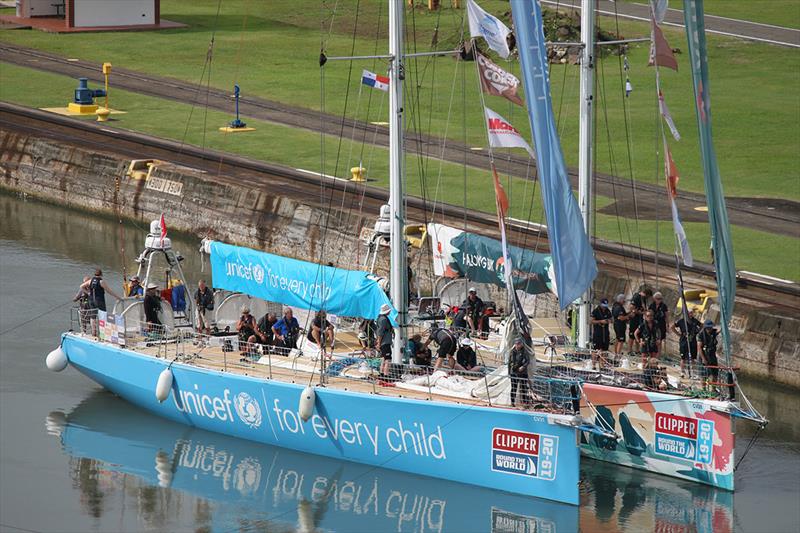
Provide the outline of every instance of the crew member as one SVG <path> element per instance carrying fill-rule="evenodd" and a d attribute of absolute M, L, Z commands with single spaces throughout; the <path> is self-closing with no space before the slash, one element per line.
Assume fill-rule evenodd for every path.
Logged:
<path fill-rule="evenodd" d="M 524 405 L 527 394 L 528 372 L 528 368 L 530 361 L 528 350 L 522 338 L 517 338 L 509 355 L 508 364 L 508 375 L 511 380 L 511 405 L 515 407 L 518 394 Z"/>
<path fill-rule="evenodd" d="M 424 345 L 426 349 L 431 342 L 435 342 L 438 346 L 437 353 L 437 359 L 433 369 L 439 369 L 446 359 L 448 368 L 452 369 L 465 370 L 462 366 L 456 362 L 454 355 L 457 349 L 457 342 L 455 333 L 448 329 L 435 326 L 431 329 L 429 336 Z"/>
<path fill-rule="evenodd" d="M 681 378 L 685 377 L 686 373 L 685 365 L 688 361 L 691 368 L 697 360 L 697 336 L 702 328 L 701 324 L 695 317 L 694 309 L 689 309 L 687 313 L 687 321 L 682 317 L 672 324 L 672 329 L 675 334 L 679 336 L 679 345 L 681 357 L 680 368 L 681 366 Z"/>
<path fill-rule="evenodd" d="M 117 300 L 121 299 L 110 287 L 106 281 L 102 278 L 102 270 L 98 268 L 95 272 L 93 277 L 86 281 L 81 286 L 82 289 L 86 289 L 89 294 L 89 303 L 92 309 L 96 309 L 102 311 L 106 311 L 105 293 L 107 292 L 113 296 Z"/>
<path fill-rule="evenodd" d="M 206 284 L 205 280 L 201 279 L 198 283 L 198 288 L 194 295 L 196 314 L 196 324 L 198 332 L 204 333 L 210 335 L 210 319 L 206 313 L 214 310 L 214 301 L 213 292 Z"/>
<path fill-rule="evenodd" d="M 717 383 L 719 374 L 717 354 L 718 336 L 718 331 L 714 326 L 714 322 L 709 319 L 704 322 L 704 327 L 697 337 L 698 349 L 705 367 L 705 371 L 707 382 Z"/>
<path fill-rule="evenodd" d="M 127 293 L 126 297 L 142 297 L 144 293 L 144 290 L 140 283 L 140 278 L 135 275 L 130 278 L 130 282 Z"/>
<path fill-rule="evenodd" d="M 592 312 L 591 324 L 593 325 L 592 334 L 592 342 L 596 350 L 607 352 L 610 345 L 610 335 L 609 326 L 612 320 L 612 314 L 609 308 L 607 299 L 603 298 L 598 306 Z"/>
<path fill-rule="evenodd" d="M 308 332 L 307 337 L 309 341 L 316 343 L 322 353 L 329 346 L 332 350 L 334 343 L 334 326 L 327 319 L 327 313 L 323 310 L 318 310 L 312 322 L 312 326 Z"/>
<path fill-rule="evenodd" d="M 96 312 L 93 313 L 90 303 L 90 295 L 87 289 L 81 285 L 73 299 L 73 302 L 77 302 L 79 307 L 78 314 L 82 333 L 90 333 L 90 329 L 91 319 L 96 317 Z M 92 277 L 85 276 L 82 283 L 88 282 Z"/>
<path fill-rule="evenodd" d="M 622 352 L 626 339 L 626 331 L 630 316 L 625 308 L 625 294 L 618 294 L 615 299 L 611 312 L 613 321 L 614 333 L 616 341 L 614 348 L 615 355 L 618 357 Z"/>
<path fill-rule="evenodd" d="M 422 366 L 430 366 L 432 357 L 430 349 L 426 348 L 423 343 L 421 334 L 417 333 L 409 338 L 406 345 L 405 358 L 415 365 Z"/>
<path fill-rule="evenodd" d="M 650 304 L 649 308 L 653 313 L 654 320 L 660 332 L 659 351 L 661 350 L 661 344 L 666 340 L 667 325 L 669 321 L 669 309 L 663 300 L 663 296 L 661 292 L 657 292 L 653 294 L 654 301 Z"/>
<path fill-rule="evenodd" d="M 162 326 L 159 316 L 159 312 L 161 311 L 161 299 L 158 290 L 157 284 L 153 283 L 148 283 L 143 303 L 144 310 L 148 331 L 155 331 L 158 333 Z"/>
<path fill-rule="evenodd" d="M 280 355 L 289 356 L 288 350 L 297 348 L 297 342 L 300 328 L 298 320 L 293 315 L 293 310 L 289 307 L 284 308 L 284 316 L 274 324 L 272 328 L 274 335 L 276 345 L 288 349 Z"/>
<path fill-rule="evenodd" d="M 375 338 L 375 347 L 379 352 L 382 358 L 381 369 L 381 375 L 384 377 L 389 377 L 389 373 L 391 366 L 394 329 L 391 323 L 389 316 L 392 307 L 388 304 L 382 304 L 379 314 L 375 322 L 376 326 Z"/>
<path fill-rule="evenodd" d="M 247 305 L 243 305 L 241 309 L 241 316 L 237 323 L 236 327 L 239 339 L 240 351 L 242 357 L 239 361 L 248 362 L 246 355 L 251 352 L 250 348 L 256 341 L 258 337 L 258 327 L 255 318 L 250 314 L 250 310 Z"/>
<path fill-rule="evenodd" d="M 635 337 L 640 346 L 643 359 L 643 366 L 647 363 L 650 357 L 654 357 L 658 358 L 660 343 L 660 331 L 654 320 L 652 311 L 648 310 L 645 314 L 645 321 L 637 329 L 635 333 Z"/>
<path fill-rule="evenodd" d="M 647 308 L 647 301 L 651 293 L 651 289 L 642 286 L 637 294 L 633 295 L 631 302 L 631 306 L 629 316 L 629 352 L 633 353 L 634 349 L 635 333 L 643 322 L 644 314 Z"/>
<path fill-rule="evenodd" d="M 274 313 L 268 312 L 263 316 L 262 316 L 257 325 L 259 330 L 258 341 L 260 344 L 270 346 L 274 344 L 274 335 L 273 326 L 279 321 Z"/>
<path fill-rule="evenodd" d="M 482 331 L 483 325 L 484 302 L 477 294 L 477 290 L 474 286 L 468 289 L 468 295 L 459 308 L 465 309 L 465 318 L 470 328 L 474 331 Z"/>
<path fill-rule="evenodd" d="M 480 372 L 482 369 L 478 365 L 476 352 L 474 348 L 475 343 L 470 338 L 466 337 L 460 340 L 460 345 L 456 354 L 456 362 L 468 372 Z"/>

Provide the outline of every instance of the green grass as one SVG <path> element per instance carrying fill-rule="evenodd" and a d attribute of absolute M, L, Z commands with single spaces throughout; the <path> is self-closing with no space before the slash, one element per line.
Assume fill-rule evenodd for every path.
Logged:
<path fill-rule="evenodd" d="M 704 0 L 704 10 L 706 14 L 786 27 L 791 28 L 800 28 L 800 4 L 795 0 Z M 668 7 L 683 10 L 682 0 L 671 0 Z M 640 3 L 647 3 L 643 0 L 625 0 Z"/>
<path fill-rule="evenodd" d="M 325 88 L 324 100 L 320 95 L 321 73 L 317 63 L 322 37 L 329 55 L 386 53 L 386 11 L 383 2 L 362 2 L 356 26 L 354 2 L 342 0 L 333 23 L 320 2 L 305 0 L 258 2 L 251 0 L 225 0 L 217 20 L 217 0 L 163 0 L 162 17 L 191 25 L 185 30 L 107 34 L 57 35 L 33 31 L 4 31 L 0 39 L 76 57 L 196 82 L 200 82 L 212 30 L 216 28 L 211 86 L 230 88 L 237 81 L 245 93 L 341 115 L 347 99 L 347 115 L 365 120 L 387 120 L 386 94 L 365 89 L 359 83 L 360 69 L 385 70 L 385 63 L 365 61 L 355 63 L 331 62 L 324 68 Z M 800 128 L 798 124 L 800 105 L 800 54 L 793 50 L 709 35 L 709 54 L 715 139 L 726 194 L 740 196 L 771 196 L 800 200 Z M 618 58 L 610 56 L 600 62 L 599 84 L 605 88 L 599 100 L 597 169 L 647 181 L 658 180 L 654 141 L 656 125 L 653 69 L 647 67 L 647 46 L 635 46 L 630 52 L 630 77 L 635 89 L 628 101 L 632 169 L 629 165 Z M 458 64 L 451 57 L 411 61 L 407 67 L 408 128 L 461 140 L 479 146 L 485 143 L 474 64 Z M 671 146 L 682 177 L 681 188 L 697 192 L 703 190 L 689 68 L 686 53 L 679 55 L 680 73 L 665 72 L 662 77 L 666 97 L 684 140 Z M 551 74 L 553 100 L 558 114 L 564 153 L 569 165 L 577 165 L 577 66 L 553 66 Z M 439 48 L 453 48 L 460 38 L 463 10 L 444 9 L 436 14 L 418 8 L 407 15 L 408 32 L 423 51 L 429 48 L 435 25 L 439 24 Z M 526 136 L 530 133 L 525 111 L 500 99 L 488 96 L 487 104 L 515 124 Z M 619 31 L 626 37 L 649 35 L 646 24 L 621 21 Z M 671 46 L 686 50 L 685 38 L 680 30 L 666 30 Z M 508 11 L 507 1 L 483 0 L 482 6 L 500 15 Z M 601 23 L 609 28 L 615 21 L 601 17 Z M 518 63 L 508 63 L 507 68 L 518 73 Z M 319 31 L 324 18 L 326 31 Z"/>
<path fill-rule="evenodd" d="M 126 115 L 118 115 L 112 125 L 256 158 L 314 171 L 321 171 L 320 136 L 311 132 L 246 118 L 247 124 L 258 128 L 254 133 L 223 135 L 216 130 L 231 118 L 222 113 L 195 108 L 189 121 L 191 106 L 117 90 L 112 93 L 112 107 L 127 111 Z M 488 212 L 494 212 L 494 198 L 489 175 L 477 169 L 467 168 L 466 177 L 461 166 L 429 159 L 424 173 L 420 172 L 419 160 L 411 155 L 407 161 L 407 185 L 410 193 L 419 196 L 424 191 L 427 199 L 462 205 L 465 179 L 468 184 L 466 206 Z M 733 233 L 738 268 L 793 279 L 800 279 L 800 240 L 750 230 L 734 226 Z M 0 99 L 34 107 L 63 106 L 74 85 L 73 79 L 0 62 Z M 670 254 L 672 250 L 672 232 L 670 222 L 639 221 L 638 225 L 632 220 L 598 214 L 596 220 L 597 235 L 602 238 L 640 245 L 655 250 L 657 226 L 659 249 Z M 343 141 L 338 171 L 334 171 L 338 140 L 327 135 L 324 139 L 327 158 L 324 173 L 346 177 L 349 168 L 363 161 L 374 184 L 388 187 L 387 150 L 363 146 L 358 142 Z M 505 184 L 511 203 L 511 217 L 543 223 L 544 218 L 539 197 L 540 191 L 527 181 L 505 178 Z M 685 226 L 698 261 L 707 260 L 708 228 L 706 224 L 690 223 Z M 596 202 L 598 210 L 612 203 L 610 198 L 598 197 Z M 23 83 L 32 90 L 14 91 Z M 433 220 L 454 224 L 438 215 Z M 635 263 L 631 262 L 632 272 L 637 270 Z M 423 187 L 422 173 L 426 176 Z"/>

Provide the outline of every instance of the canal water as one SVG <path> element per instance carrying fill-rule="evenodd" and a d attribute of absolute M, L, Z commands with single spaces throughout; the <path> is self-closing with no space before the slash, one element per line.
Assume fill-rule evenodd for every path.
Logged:
<path fill-rule="evenodd" d="M 588 460 L 582 463 L 581 507 L 568 506 L 269 447 L 189 428 L 154 417 L 111 395 L 72 369 L 55 375 L 44 368 L 44 355 L 56 346 L 60 333 L 69 327 L 70 302 L 81 279 L 99 266 L 113 286 L 119 287 L 123 261 L 132 266 L 147 229 L 10 196 L 0 195 L 0 531 L 393 531 L 554 533 L 576 531 L 743 532 L 797 532 L 800 527 L 800 405 L 798 392 L 759 382 L 744 382 L 751 399 L 772 421 L 737 471 L 736 494 Z M 192 282 L 202 275 L 196 239 L 177 236 L 172 243 L 184 254 L 186 274 Z M 745 450 L 753 429 L 740 423 L 737 456 Z"/>

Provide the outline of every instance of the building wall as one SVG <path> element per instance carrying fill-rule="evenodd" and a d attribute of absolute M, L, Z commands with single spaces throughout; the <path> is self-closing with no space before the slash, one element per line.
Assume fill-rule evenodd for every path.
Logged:
<path fill-rule="evenodd" d="M 23 17 L 51 16 L 55 16 L 57 13 L 56 7 L 52 5 L 58 3 L 57 0 L 21 0 L 18 14 Z"/>
<path fill-rule="evenodd" d="M 74 27 L 91 27 L 137 25 L 151 25 L 156 23 L 156 13 L 155 0 L 72 0 L 74 5 Z M 55 0 L 49 0 L 50 4 Z"/>

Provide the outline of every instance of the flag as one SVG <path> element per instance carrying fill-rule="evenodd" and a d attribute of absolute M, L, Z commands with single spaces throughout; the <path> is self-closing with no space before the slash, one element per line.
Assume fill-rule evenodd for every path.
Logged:
<path fill-rule="evenodd" d="M 472 0 L 467 0 L 467 7 L 470 31 L 470 37 L 482 37 L 492 49 L 505 59 L 511 54 L 507 42 L 507 36 L 511 33 L 508 27 L 495 17 L 485 11 L 481 8 Z"/>
<path fill-rule="evenodd" d="M 530 146 L 518 131 L 507 121 L 501 116 L 488 108 L 484 108 L 487 122 L 489 143 L 491 147 L 495 148 L 504 147 L 514 147 L 523 148 L 527 150 L 531 157 L 535 156 Z"/>
<path fill-rule="evenodd" d="M 160 219 L 160 245 L 163 246 L 163 243 L 165 238 L 167 234 L 167 226 L 166 226 L 164 214 L 162 212 Z"/>
<path fill-rule="evenodd" d="M 693 267 L 693 258 L 687 237 L 679 217 L 675 200 L 671 199 L 671 207 L 674 231 L 678 240 L 680 247 L 680 254 L 683 259 L 684 266 Z"/>
<path fill-rule="evenodd" d="M 497 209 L 499 218 L 503 219 L 505 218 L 509 208 L 509 203 L 508 198 L 502 185 L 500 182 L 499 177 L 493 164 L 492 168 Z"/>
<path fill-rule="evenodd" d="M 514 75 L 504 70 L 486 57 L 478 52 L 475 53 L 479 72 L 479 78 L 483 92 L 492 95 L 504 97 L 513 103 L 524 107 L 524 103 L 517 93 L 520 82 Z"/>
<path fill-rule="evenodd" d="M 671 153 L 665 139 L 663 139 L 664 143 L 665 171 L 668 193 L 669 191 L 670 198 L 674 199 L 677 194 L 677 186 L 679 179 L 677 168 L 671 155 Z"/>
<path fill-rule="evenodd" d="M 651 0 L 651 4 L 655 21 L 660 25 L 663 21 L 665 16 L 668 8 L 668 0 Z"/>
<path fill-rule="evenodd" d="M 381 90 L 388 93 L 390 81 L 388 77 L 378 75 L 374 73 L 367 70 L 362 70 L 362 84 Z"/>
<path fill-rule="evenodd" d="M 651 17 L 651 38 L 650 57 L 648 65 L 653 66 L 655 65 L 672 69 L 678 72 L 678 65 L 671 48 L 658 24 Z"/>
<path fill-rule="evenodd" d="M 685 231 L 680 220 L 676 204 L 677 186 L 679 179 L 678 172 L 665 138 L 666 137 L 662 137 L 664 146 L 665 172 L 668 194 L 670 200 L 672 217 L 674 231 L 678 241 L 680 249 L 680 254 L 683 259 L 684 264 L 689 267 L 693 266 L 693 258 Z"/>
<path fill-rule="evenodd" d="M 664 98 L 663 93 L 659 90 L 658 92 L 659 106 L 661 114 L 665 121 L 672 135 L 676 141 L 680 141 L 681 137 L 675 125 L 668 108 Z"/>

